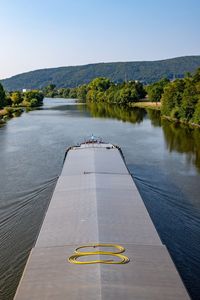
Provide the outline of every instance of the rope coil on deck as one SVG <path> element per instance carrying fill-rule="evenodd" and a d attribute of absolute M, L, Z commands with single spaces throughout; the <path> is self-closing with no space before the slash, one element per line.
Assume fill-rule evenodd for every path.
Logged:
<path fill-rule="evenodd" d="M 89 245 L 84 245 L 79 247 L 75 249 L 74 254 L 68 258 L 68 262 L 75 264 L 94 264 L 98 263 L 109 264 L 125 264 L 129 262 L 130 261 L 128 257 L 122 254 L 124 251 L 125 253 L 125 248 L 120 245 L 114 244 L 91 244 Z M 116 257 L 120 259 L 120 261 L 116 261 L 111 259 L 107 260 L 102 259 L 85 261 L 79 261 L 76 259 L 87 256 L 91 256 L 92 255 L 108 255 Z M 113 247 L 117 249 L 119 251 L 114 252 L 112 251 L 100 251 L 102 250 L 94 251 L 86 251 L 88 252 L 79 251 L 79 249 L 81 249 L 90 248 L 90 247 L 94 248 L 99 247 Z"/>

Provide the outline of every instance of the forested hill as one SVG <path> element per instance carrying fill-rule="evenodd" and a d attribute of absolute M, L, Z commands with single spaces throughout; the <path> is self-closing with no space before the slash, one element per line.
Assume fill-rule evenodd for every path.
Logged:
<path fill-rule="evenodd" d="M 76 66 L 53 68 L 37 70 L 17 75 L 1 81 L 1 82 L 6 90 L 20 90 L 24 88 L 29 89 L 40 89 L 50 84 L 54 84 L 58 87 L 73 87 L 90 82 L 93 78 L 100 77 L 106 77 L 111 79 L 112 81 L 119 82 L 126 80 L 139 80 L 145 83 L 151 83 L 159 80 L 164 77 L 171 79 L 176 78 L 180 78 L 184 76 L 186 72 L 192 72 L 200 66 L 200 56 L 187 56 L 157 61 L 147 61 L 103 63 L 85 65 L 81 66 Z"/>

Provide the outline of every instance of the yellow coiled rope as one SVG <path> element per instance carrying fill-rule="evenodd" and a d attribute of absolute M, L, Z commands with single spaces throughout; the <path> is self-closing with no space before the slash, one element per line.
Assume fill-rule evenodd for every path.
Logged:
<path fill-rule="evenodd" d="M 122 254 L 125 250 L 125 248 L 120 245 L 114 244 L 91 244 L 89 245 L 84 245 L 79 247 L 75 249 L 74 254 L 68 258 L 68 260 L 70 263 L 77 264 L 94 264 L 98 263 L 109 264 L 124 264 L 129 262 L 129 258 L 126 256 Z M 87 256 L 91 256 L 92 255 L 108 255 L 116 257 L 120 259 L 120 261 L 112 260 L 104 260 L 98 259 L 100 260 L 79 261 L 76 259 Z M 117 249 L 119 251 L 114 252 L 108 251 L 100 251 L 102 250 L 94 251 L 86 251 L 88 252 L 79 251 L 80 249 L 91 248 L 102 247 L 113 247 Z"/>

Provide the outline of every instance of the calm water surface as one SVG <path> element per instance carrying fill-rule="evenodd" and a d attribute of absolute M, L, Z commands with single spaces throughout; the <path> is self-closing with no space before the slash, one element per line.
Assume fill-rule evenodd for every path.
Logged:
<path fill-rule="evenodd" d="M 58 177 L 61 171 L 66 148 L 79 142 L 85 137 L 95 134 L 112 143 L 117 144 L 122 148 L 127 164 L 162 240 L 167 247 L 193 299 L 200 299 L 200 130 L 192 130 L 187 127 L 175 125 L 166 121 L 161 121 L 158 112 L 136 109 L 132 111 L 109 106 L 95 105 L 86 106 L 62 99 L 46 99 L 43 108 L 28 113 L 24 113 L 21 117 L 10 120 L 6 125 L 0 127 L 0 264 L 1 268 L 0 277 L 0 300 L 12 300 L 29 252 L 35 241 Z"/>

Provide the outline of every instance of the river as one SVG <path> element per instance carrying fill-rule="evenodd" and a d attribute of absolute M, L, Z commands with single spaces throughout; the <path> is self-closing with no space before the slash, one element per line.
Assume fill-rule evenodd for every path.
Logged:
<path fill-rule="evenodd" d="M 0 300 L 12 300 L 27 258 L 28 254 L 36 239 L 58 177 L 61 171 L 66 148 L 79 142 L 93 134 L 121 147 L 128 167 L 140 192 L 145 204 L 163 242 L 167 247 L 193 300 L 200 299 L 200 130 L 178 125 L 160 119 L 159 112 L 140 109 L 129 110 L 107 105 L 90 105 L 76 104 L 74 100 L 56 99 L 45 99 L 43 107 L 37 110 L 31 111 L 9 121 L 4 125 L 0 127 L 0 264 L 1 268 L 0 277 Z"/>

